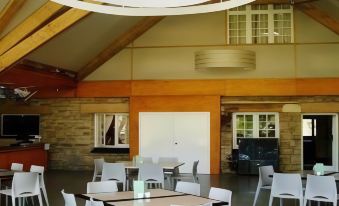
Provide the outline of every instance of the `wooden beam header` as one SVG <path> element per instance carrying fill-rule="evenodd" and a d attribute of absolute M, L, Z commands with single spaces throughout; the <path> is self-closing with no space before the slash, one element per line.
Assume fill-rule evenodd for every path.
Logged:
<path fill-rule="evenodd" d="M 9 0 L 9 1 L 3 10 L 3 12 L 0 12 L 0 33 L 4 30 L 11 20 L 17 13 L 19 11 L 26 1 L 27 0 Z"/>

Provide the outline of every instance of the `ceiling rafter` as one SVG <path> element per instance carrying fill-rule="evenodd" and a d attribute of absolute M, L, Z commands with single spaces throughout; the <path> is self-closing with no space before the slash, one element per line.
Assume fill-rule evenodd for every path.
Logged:
<path fill-rule="evenodd" d="M 60 13 L 60 11 L 64 10 L 64 6 L 49 1 L 46 3 L 22 22 L 6 35 L 2 38 L 0 40 L 0 45 L 2 45 L 0 48 L 0 55 L 1 55 L 10 49 L 26 37 L 33 33 L 33 32 L 48 21 L 52 17 Z"/>
<path fill-rule="evenodd" d="M 339 21 L 338 21 L 334 18 L 330 16 L 324 11 L 323 11 L 313 4 L 309 3 L 302 3 L 304 4 L 299 4 L 295 5 L 296 8 L 315 20 L 337 34 L 339 34 Z"/>
<path fill-rule="evenodd" d="M 0 12 L 0 34 L 5 29 L 11 20 L 18 12 L 22 7 L 26 1 L 27 0 L 10 0 L 6 5 L 2 12 Z"/>
<path fill-rule="evenodd" d="M 82 19 L 90 14 L 92 12 L 72 8 L 67 11 L 51 21 L 25 39 L 20 42 L 0 56 L 0 72 L 13 65 L 17 62 L 48 41 L 57 35 L 73 25 L 78 22 Z"/>
<path fill-rule="evenodd" d="M 102 51 L 95 57 L 87 63 L 84 67 L 79 70 L 77 80 L 81 81 L 82 80 L 86 78 L 87 76 L 93 72 L 103 64 L 114 56 L 131 43 L 136 39 L 147 31 L 164 18 L 163 16 L 154 16 L 150 17 L 146 17 L 144 18 L 131 28 L 125 32 L 123 33 L 118 37 L 107 47 Z"/>

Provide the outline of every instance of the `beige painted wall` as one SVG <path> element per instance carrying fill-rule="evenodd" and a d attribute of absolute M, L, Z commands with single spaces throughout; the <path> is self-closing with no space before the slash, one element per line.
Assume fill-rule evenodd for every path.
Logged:
<path fill-rule="evenodd" d="M 133 79 L 137 80 L 142 79 L 202 79 L 247 78 L 283 78 L 306 77 L 339 77 L 339 66 L 338 62 L 339 46 L 339 36 L 299 11 L 295 10 L 294 14 L 295 28 L 295 43 L 282 45 L 250 45 L 226 46 L 226 12 L 219 12 L 207 14 L 182 16 L 167 17 L 139 38 L 128 48 L 124 50 L 89 76 L 86 80 L 112 80 Z M 256 59 L 257 63 L 256 70 L 249 71 L 230 69 L 219 69 L 195 70 L 194 65 L 194 52 L 199 50 L 216 48 L 221 49 L 229 48 L 246 49 L 251 50 L 256 52 Z"/>

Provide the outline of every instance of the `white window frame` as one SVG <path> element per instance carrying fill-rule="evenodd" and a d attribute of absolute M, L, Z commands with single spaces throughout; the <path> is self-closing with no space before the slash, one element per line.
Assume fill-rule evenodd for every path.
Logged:
<path fill-rule="evenodd" d="M 283 43 L 275 43 L 274 40 L 274 14 L 278 14 L 289 13 L 291 14 L 291 42 L 289 43 L 294 43 L 294 22 L 293 7 L 291 4 L 290 9 L 274 9 L 273 4 L 269 4 L 267 10 L 253 10 L 251 9 L 251 5 L 246 5 L 246 10 L 242 11 L 232 11 L 228 10 L 227 13 L 227 26 L 226 24 L 227 32 L 227 44 L 230 45 L 238 45 L 236 44 L 230 44 L 230 40 L 229 23 L 230 22 L 229 17 L 231 15 L 246 15 L 246 44 L 253 44 L 252 41 L 252 20 L 251 18 L 252 14 L 268 14 L 268 44 L 285 44 Z M 258 43 L 261 44 L 265 44 L 263 43 Z"/>
<path fill-rule="evenodd" d="M 236 112 L 232 114 L 232 123 L 233 145 L 233 149 L 238 149 L 237 138 L 236 134 L 237 136 L 236 129 L 237 131 L 236 124 L 236 116 L 239 115 L 253 115 L 253 138 L 259 138 L 259 115 L 275 115 L 275 137 L 268 137 L 271 138 L 280 138 L 279 116 L 279 113 L 277 112 Z"/>
<path fill-rule="evenodd" d="M 104 119 L 103 122 L 105 122 L 106 115 L 123 115 L 128 117 L 128 122 L 127 126 L 128 139 L 129 137 L 129 114 L 127 113 L 95 113 L 94 116 L 94 147 L 97 148 L 129 148 L 129 144 L 119 144 L 118 139 L 119 138 L 115 138 L 114 145 L 98 144 L 98 140 L 99 138 L 101 139 L 103 137 L 99 137 L 98 130 L 99 124 L 99 120 L 98 122 L 99 115 L 104 115 Z M 118 130 L 115 130 L 115 137 L 118 137 Z M 115 123 L 115 128 L 117 128 L 118 124 L 116 120 Z M 103 138 L 105 139 L 105 137 Z M 105 140 L 103 141 L 105 142 Z M 105 128 L 104 129 L 105 131 Z"/>

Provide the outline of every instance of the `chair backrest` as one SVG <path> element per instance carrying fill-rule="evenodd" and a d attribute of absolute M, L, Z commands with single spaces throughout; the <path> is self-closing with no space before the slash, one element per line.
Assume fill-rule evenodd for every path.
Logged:
<path fill-rule="evenodd" d="M 333 176 L 321 176 L 307 175 L 307 180 L 305 194 L 305 199 L 315 198 L 320 197 L 322 197 L 318 199 L 323 199 L 320 201 L 325 201 L 330 202 L 337 201 L 337 191 L 335 179 Z"/>
<path fill-rule="evenodd" d="M 259 167 L 259 182 L 260 180 L 262 182 L 262 186 L 271 186 L 272 184 L 273 177 L 272 179 L 272 177 L 274 173 L 274 169 L 272 165 L 267 165 L 269 166 L 263 166 Z"/>
<path fill-rule="evenodd" d="M 118 190 L 117 184 L 116 181 L 103 181 L 99 182 L 88 182 L 87 185 L 87 193 L 102 193 L 113 192 L 117 192 Z"/>
<path fill-rule="evenodd" d="M 198 161 L 194 161 L 192 171 L 193 176 L 196 176 L 197 174 L 197 169 L 199 161 L 198 159 Z"/>
<path fill-rule="evenodd" d="M 126 174 L 125 167 L 123 163 L 104 163 L 103 165 L 101 181 L 114 180 L 120 182 L 125 182 L 126 180 Z"/>
<path fill-rule="evenodd" d="M 152 157 L 142 157 L 143 164 L 144 163 L 153 163 L 153 161 Z"/>
<path fill-rule="evenodd" d="M 18 172 L 14 173 L 12 184 L 12 195 L 15 197 L 20 197 L 21 194 L 27 194 L 36 195 L 40 194 L 40 188 L 39 184 L 38 173 L 26 172 Z"/>
<path fill-rule="evenodd" d="M 159 157 L 158 162 L 159 163 L 173 163 L 174 161 L 174 163 L 178 162 L 178 158 L 176 157 Z"/>
<path fill-rule="evenodd" d="M 303 196 L 302 183 L 300 174 L 296 174 L 278 173 L 274 173 L 271 191 L 271 195 L 274 197 L 278 197 L 282 195 L 287 195 L 292 197 L 290 198 L 297 197 L 301 197 Z"/>
<path fill-rule="evenodd" d="M 211 199 L 218 200 L 220 201 L 227 202 L 229 206 L 231 206 L 231 203 L 232 191 L 225 189 L 218 188 L 212 187 L 210 188 L 209 197 Z"/>
<path fill-rule="evenodd" d="M 164 175 L 163 170 L 159 165 L 155 164 L 146 163 L 139 166 L 139 171 L 138 180 L 147 181 L 154 180 L 162 183 L 162 186 L 165 186 L 163 185 L 164 179 Z"/>
<path fill-rule="evenodd" d="M 31 165 L 30 170 L 30 172 L 35 172 L 39 174 L 39 184 L 41 187 L 44 183 L 44 168 L 43 166 Z"/>
<path fill-rule="evenodd" d="M 96 168 L 94 168 L 97 173 L 101 173 L 103 169 L 103 165 L 105 161 L 104 162 L 104 158 L 100 158 L 98 159 L 94 159 L 94 167 Z"/>
<path fill-rule="evenodd" d="M 23 164 L 19 163 L 12 163 L 11 166 L 11 170 L 14 171 L 23 171 Z"/>
<path fill-rule="evenodd" d="M 176 186 L 175 191 L 185 193 L 194 195 L 199 196 L 200 196 L 200 184 L 196 183 L 188 182 L 178 181 Z"/>
<path fill-rule="evenodd" d="M 76 202 L 74 195 L 75 194 L 68 194 L 64 192 L 64 190 L 61 191 L 61 192 L 63 196 L 65 202 L 65 206 L 75 206 L 77 205 Z"/>

